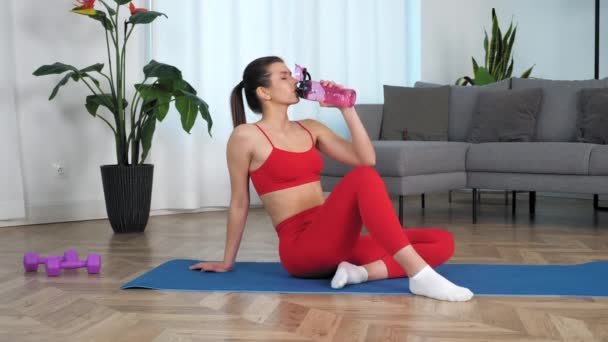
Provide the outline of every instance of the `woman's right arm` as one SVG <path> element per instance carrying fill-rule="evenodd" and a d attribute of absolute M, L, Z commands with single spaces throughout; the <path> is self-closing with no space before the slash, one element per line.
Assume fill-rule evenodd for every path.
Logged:
<path fill-rule="evenodd" d="M 223 262 L 203 262 L 190 266 L 190 269 L 199 269 L 202 271 L 208 271 L 221 272 L 230 271 L 234 265 L 245 226 L 250 203 L 248 170 L 252 156 L 252 145 L 248 140 L 245 125 L 241 125 L 234 130 L 228 141 L 226 155 L 230 177 L 231 191 L 230 207 L 228 211 L 227 232 L 226 236 L 224 258 Z"/>

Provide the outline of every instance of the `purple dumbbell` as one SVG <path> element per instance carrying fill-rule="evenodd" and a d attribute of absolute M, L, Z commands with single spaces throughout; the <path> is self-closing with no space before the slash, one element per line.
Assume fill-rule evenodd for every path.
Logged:
<path fill-rule="evenodd" d="M 38 265 L 41 264 L 45 264 L 48 258 L 54 257 L 59 258 L 55 256 L 44 257 L 40 257 L 37 253 L 33 252 L 28 252 L 24 254 L 23 261 L 25 271 L 30 272 L 37 271 Z M 65 251 L 63 256 L 61 260 L 68 261 L 74 261 L 79 259 L 78 252 L 75 250 L 71 249 Z"/>
<path fill-rule="evenodd" d="M 38 264 L 44 263 L 46 270 L 48 276 L 58 276 L 61 269 L 70 269 L 86 267 L 89 274 L 96 274 L 100 272 L 101 264 L 101 257 L 97 254 L 91 254 L 88 256 L 86 261 L 79 260 L 77 251 L 73 250 L 67 250 L 62 258 L 58 256 L 40 257 L 34 252 L 29 252 L 24 255 L 24 265 L 27 272 L 37 270 Z"/>
<path fill-rule="evenodd" d="M 61 269 L 73 269 L 77 268 L 86 267 L 89 274 L 95 274 L 99 273 L 101 266 L 101 257 L 96 254 L 89 254 L 86 261 L 77 260 L 63 260 L 58 257 L 49 257 L 45 263 L 47 275 L 50 276 L 58 276 Z"/>

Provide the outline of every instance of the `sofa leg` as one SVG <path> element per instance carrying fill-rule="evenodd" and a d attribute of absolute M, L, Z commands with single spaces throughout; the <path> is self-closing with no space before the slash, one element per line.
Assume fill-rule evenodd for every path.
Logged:
<path fill-rule="evenodd" d="M 452 190 L 449 190 L 448 193 L 448 202 L 451 203 L 452 203 Z"/>
<path fill-rule="evenodd" d="M 404 196 L 400 195 L 399 196 L 399 200 L 398 198 L 399 204 L 399 214 L 398 212 L 399 217 L 399 221 L 402 226 L 403 226 L 403 206 Z"/>
<path fill-rule="evenodd" d="M 608 207 L 603 207 L 599 206 L 599 196 L 598 194 L 594 194 L 593 204 L 594 210 L 599 211 L 608 211 Z"/>
<path fill-rule="evenodd" d="M 516 213 L 516 201 L 517 193 L 516 191 L 512 191 L 512 215 L 515 215 Z"/>
<path fill-rule="evenodd" d="M 423 192 L 421 195 L 421 205 L 422 209 L 425 209 L 425 195 Z"/>
<path fill-rule="evenodd" d="M 476 224 L 477 220 L 477 199 L 478 199 L 477 195 L 477 190 L 478 189 L 474 188 L 472 190 L 472 220 L 473 224 Z"/>
<path fill-rule="evenodd" d="M 531 191 L 530 193 L 529 191 L 529 214 L 533 217 L 535 214 L 536 196 L 536 192 L 535 191 Z"/>

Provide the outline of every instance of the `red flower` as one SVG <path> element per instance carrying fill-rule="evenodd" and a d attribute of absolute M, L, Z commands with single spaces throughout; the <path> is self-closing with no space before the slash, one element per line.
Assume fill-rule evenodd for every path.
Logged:
<path fill-rule="evenodd" d="M 76 2 L 75 6 L 78 6 L 80 10 L 81 9 L 90 9 L 94 8 L 94 6 L 95 0 L 75 0 Z"/>
<path fill-rule="evenodd" d="M 129 10 L 130 8 L 131 15 L 133 15 L 140 12 L 146 12 L 149 10 L 145 8 L 136 8 L 132 2 L 129 5 Z"/>

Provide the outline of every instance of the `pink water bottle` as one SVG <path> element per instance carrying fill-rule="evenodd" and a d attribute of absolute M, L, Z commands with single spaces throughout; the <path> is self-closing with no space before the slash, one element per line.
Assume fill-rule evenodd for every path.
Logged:
<path fill-rule="evenodd" d="M 297 81 L 298 79 L 297 92 L 299 97 L 309 100 L 323 102 L 334 105 L 340 108 L 346 108 L 354 106 L 356 99 L 356 94 L 355 90 L 351 89 L 332 87 L 325 87 L 319 82 L 310 80 L 312 79 L 306 68 L 304 68 L 296 64 L 295 74 Z"/>

